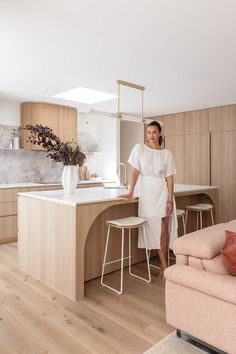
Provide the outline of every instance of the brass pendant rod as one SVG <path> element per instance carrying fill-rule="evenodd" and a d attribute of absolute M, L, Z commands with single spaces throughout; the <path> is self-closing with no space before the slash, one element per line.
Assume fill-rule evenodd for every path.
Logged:
<path fill-rule="evenodd" d="M 122 80 L 118 80 L 115 82 L 119 85 L 117 86 L 122 85 L 136 89 L 144 91 L 145 89 L 145 87 L 139 85 L 133 84 Z"/>

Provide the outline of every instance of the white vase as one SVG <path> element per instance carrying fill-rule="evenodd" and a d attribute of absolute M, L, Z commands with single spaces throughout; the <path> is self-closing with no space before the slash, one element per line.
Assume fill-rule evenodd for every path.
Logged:
<path fill-rule="evenodd" d="M 64 166 L 62 177 L 62 185 L 65 193 L 74 193 L 76 189 L 78 181 L 78 170 L 77 166 Z"/>

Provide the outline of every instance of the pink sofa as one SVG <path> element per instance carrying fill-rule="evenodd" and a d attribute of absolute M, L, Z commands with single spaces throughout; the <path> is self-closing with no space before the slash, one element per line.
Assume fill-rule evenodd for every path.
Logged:
<path fill-rule="evenodd" d="M 186 235 L 179 238 L 175 241 L 173 249 L 176 256 L 176 265 L 170 267 L 165 271 L 166 283 L 166 315 L 167 323 L 217 348 L 230 354 L 236 354 L 236 277 L 229 274 L 223 264 L 220 252 L 225 243 L 225 234 L 224 230 L 228 230 L 236 232 L 236 219 L 231 222 L 212 226 Z"/>

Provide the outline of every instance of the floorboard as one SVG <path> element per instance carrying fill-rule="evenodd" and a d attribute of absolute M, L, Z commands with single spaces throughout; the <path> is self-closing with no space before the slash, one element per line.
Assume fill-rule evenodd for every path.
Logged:
<path fill-rule="evenodd" d="M 120 296 L 101 286 L 99 278 L 85 283 L 85 300 L 80 302 L 73 302 L 19 269 L 17 263 L 17 243 L 6 244 L 0 246 L 0 354 L 63 354 L 70 353 L 81 354 L 85 353 L 110 354 L 116 353 L 129 354 L 141 354 L 174 330 L 171 326 L 167 325 L 165 321 L 164 300 L 164 284 L 155 271 L 152 272 L 153 281 L 150 285 L 138 279 L 130 277 L 125 269 L 124 282 L 124 295 Z M 111 284 L 116 285 L 119 281 L 119 271 L 107 275 L 105 279 Z M 134 271 L 144 275 L 146 270 L 144 263 L 134 266 Z"/>

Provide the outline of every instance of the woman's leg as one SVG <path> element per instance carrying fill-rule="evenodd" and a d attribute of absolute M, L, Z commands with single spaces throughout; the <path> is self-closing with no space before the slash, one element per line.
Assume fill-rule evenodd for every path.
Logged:
<path fill-rule="evenodd" d="M 168 258 L 169 239 L 168 227 L 169 217 L 166 217 L 162 219 L 161 230 L 161 234 L 160 243 L 161 249 L 158 249 L 158 254 L 160 258 L 161 264 L 161 271 L 160 273 L 161 277 L 164 271 L 168 266 L 167 260 Z"/>

